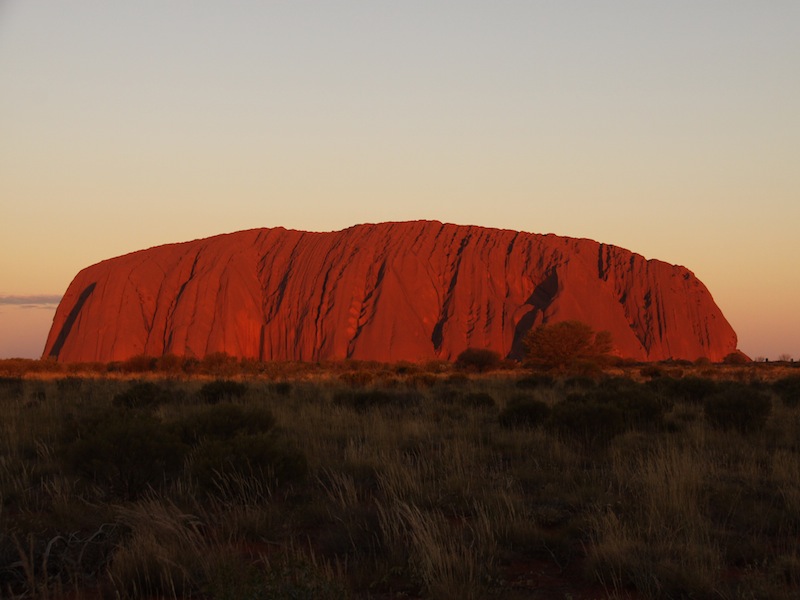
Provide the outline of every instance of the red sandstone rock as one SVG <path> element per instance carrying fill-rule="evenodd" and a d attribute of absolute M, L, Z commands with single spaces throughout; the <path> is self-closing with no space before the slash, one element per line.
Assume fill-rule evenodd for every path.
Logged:
<path fill-rule="evenodd" d="M 371 359 L 380 361 L 453 359 L 467 347 L 491 348 L 506 356 L 520 356 L 522 335 L 532 327 L 545 322 L 576 319 L 612 333 L 616 354 L 642 360 L 710 358 L 715 361 L 736 350 L 737 337 L 703 284 L 686 268 L 646 259 L 627 250 L 589 240 L 429 222 L 363 224 L 339 232 L 315 233 L 276 229 L 257 229 L 149 249 L 100 262 L 81 271 L 70 285 L 57 310 L 43 355 L 63 361 L 113 361 L 141 354 L 157 356 L 168 353 L 200 357 L 214 352 L 265 360 Z"/>

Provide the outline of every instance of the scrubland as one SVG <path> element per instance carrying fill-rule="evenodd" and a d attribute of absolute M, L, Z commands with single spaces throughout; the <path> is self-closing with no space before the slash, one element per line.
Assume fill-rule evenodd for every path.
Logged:
<path fill-rule="evenodd" d="M 484 373 L 443 363 L 390 365 L 346 362 L 324 365 L 242 363 L 218 355 L 203 362 L 139 359 L 120 364 L 64 366 L 24 361 L 0 361 L 0 598 L 199 598 L 203 599 L 450 598 L 786 598 L 800 596 L 800 370 L 793 365 L 623 364 L 578 375 L 535 373 L 509 363 Z"/>

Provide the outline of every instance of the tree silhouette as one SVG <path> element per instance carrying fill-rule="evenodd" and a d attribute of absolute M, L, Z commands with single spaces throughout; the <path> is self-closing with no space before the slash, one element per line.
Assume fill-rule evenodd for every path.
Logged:
<path fill-rule="evenodd" d="M 529 331 L 524 340 L 528 360 L 532 366 L 550 369 L 569 370 L 581 364 L 602 362 L 612 349 L 612 340 L 610 332 L 606 331 L 595 332 L 588 324 L 575 320 L 571 320 L 550 324 L 545 324 Z"/>

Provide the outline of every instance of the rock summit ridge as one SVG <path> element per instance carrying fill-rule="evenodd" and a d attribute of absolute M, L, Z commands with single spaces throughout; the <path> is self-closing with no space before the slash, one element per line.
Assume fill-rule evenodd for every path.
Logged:
<path fill-rule="evenodd" d="M 452 359 L 468 347 L 490 348 L 505 356 L 520 357 L 524 333 L 537 324 L 575 319 L 612 333 L 616 355 L 642 360 L 710 358 L 715 361 L 736 350 L 737 336 L 706 288 L 688 269 L 638 255 L 622 248 L 590 240 L 425 221 L 357 225 L 341 231 L 321 233 L 272 228 L 255 229 L 147 249 L 103 261 L 82 270 L 71 283 L 56 312 L 43 356 L 67 362 L 126 360 L 132 356 L 173 354 L 200 357 L 217 352 L 254 359 L 312 361 L 347 358 L 382 361 Z"/>

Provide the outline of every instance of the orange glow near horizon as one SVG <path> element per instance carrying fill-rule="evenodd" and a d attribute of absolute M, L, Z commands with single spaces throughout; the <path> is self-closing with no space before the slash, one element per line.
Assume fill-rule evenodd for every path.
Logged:
<path fill-rule="evenodd" d="M 361 223 L 424 219 L 589 238 L 689 268 L 704 282 L 739 336 L 741 349 L 750 356 L 800 355 L 800 278 L 797 274 L 800 173 L 800 77 L 800 2 L 651 5 L 613 0 L 603 4 L 541 3 L 472 4 L 454 12 L 437 3 L 255 3 L 239 6 L 202 0 L 190 4 L 151 2 L 67 5 L 26 2 L 0 3 L 0 224 L 0 295 L 62 294 L 78 270 L 104 259 L 149 247 L 261 226 L 330 231 Z M 44 344 L 44 309 L 26 313 L 0 305 L 0 353 L 27 353 Z"/>

